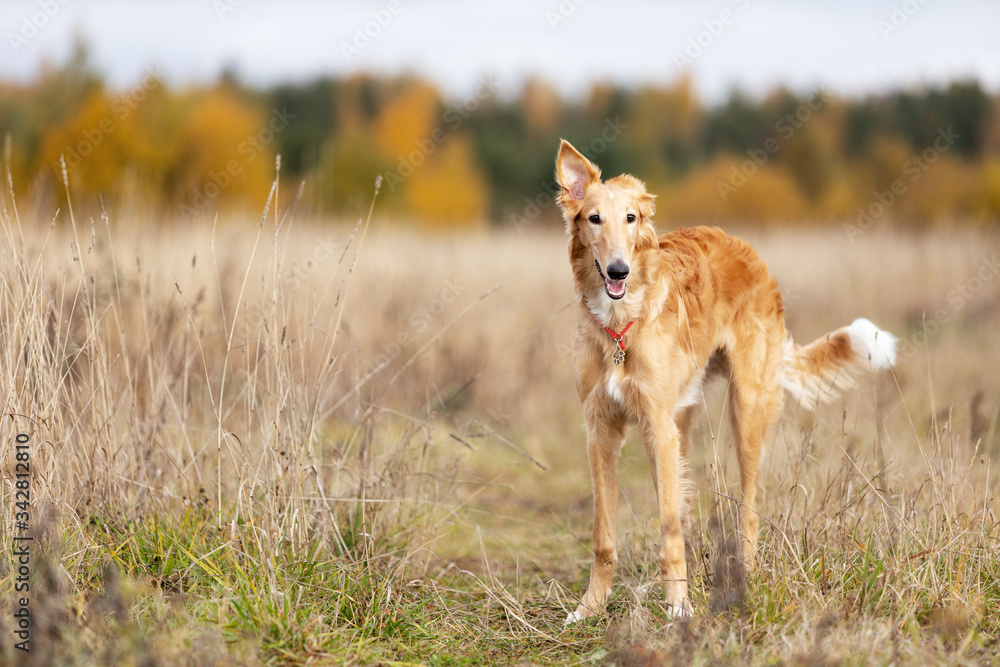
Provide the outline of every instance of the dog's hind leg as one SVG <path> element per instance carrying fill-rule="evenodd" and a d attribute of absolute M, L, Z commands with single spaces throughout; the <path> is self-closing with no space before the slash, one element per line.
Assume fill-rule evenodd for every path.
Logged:
<path fill-rule="evenodd" d="M 775 346 L 769 346 L 761 339 L 751 343 L 740 353 L 735 350 L 732 366 L 732 383 L 730 396 L 731 416 L 740 472 L 741 494 L 738 520 L 739 528 L 738 555 L 747 570 L 754 569 L 759 518 L 755 503 L 759 476 L 759 467 L 763 443 L 782 405 L 783 393 L 776 376 L 780 365 L 779 349 Z"/>
<path fill-rule="evenodd" d="M 593 543 L 594 557 L 589 585 L 579 607 L 569 615 L 566 622 L 571 623 L 603 611 L 607 600 L 610 595 L 613 576 L 617 562 L 617 554 L 615 542 L 615 527 L 618 499 L 618 466 L 621 448 L 625 435 L 626 423 L 624 415 L 597 415 L 594 410 L 584 410 L 587 414 L 588 455 L 592 478 L 594 505 Z"/>

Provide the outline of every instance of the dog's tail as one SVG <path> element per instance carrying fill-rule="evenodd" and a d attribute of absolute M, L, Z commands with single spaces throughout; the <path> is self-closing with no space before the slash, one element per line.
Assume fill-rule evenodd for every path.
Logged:
<path fill-rule="evenodd" d="M 794 343 L 789 337 L 785 354 L 782 386 L 798 400 L 801 407 L 811 411 L 822 403 L 828 403 L 855 385 L 859 372 L 880 370 L 895 366 L 897 338 L 890 333 L 880 329 L 868 319 L 859 318 L 850 325 L 830 333 L 804 346 Z"/>

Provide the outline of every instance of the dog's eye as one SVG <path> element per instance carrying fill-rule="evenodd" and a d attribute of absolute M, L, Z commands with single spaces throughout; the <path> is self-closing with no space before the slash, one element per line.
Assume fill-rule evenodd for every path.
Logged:
<path fill-rule="evenodd" d="M 629 213 L 631 214 L 627 214 L 627 222 L 630 223 L 634 223 L 636 219 L 636 215 Z"/>
<path fill-rule="evenodd" d="M 599 215 L 595 214 L 596 215 L 591 215 L 589 218 L 589 222 L 593 224 L 600 224 L 601 221 Z"/>

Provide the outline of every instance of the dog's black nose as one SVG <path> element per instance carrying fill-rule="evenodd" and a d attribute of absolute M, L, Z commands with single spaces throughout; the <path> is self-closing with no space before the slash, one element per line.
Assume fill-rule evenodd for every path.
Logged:
<path fill-rule="evenodd" d="M 607 275 L 610 280 L 622 280 L 626 279 L 629 273 L 629 268 L 623 261 L 615 260 L 610 263 L 607 267 Z"/>

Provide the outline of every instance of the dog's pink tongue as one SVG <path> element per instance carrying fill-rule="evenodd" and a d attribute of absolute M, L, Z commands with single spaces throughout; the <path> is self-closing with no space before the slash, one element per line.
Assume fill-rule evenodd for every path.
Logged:
<path fill-rule="evenodd" d="M 625 280 L 607 280 L 606 284 L 610 293 L 617 296 L 625 293 Z"/>

